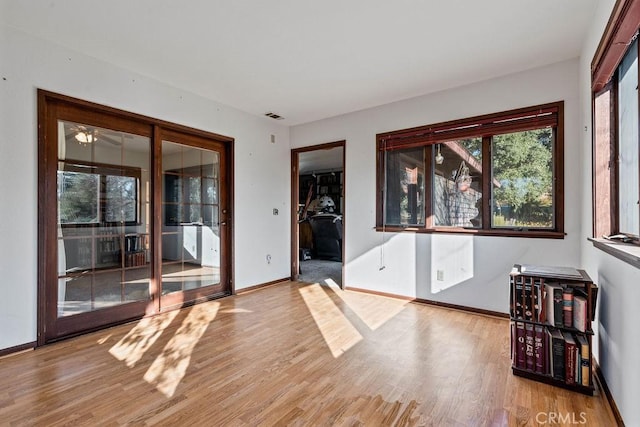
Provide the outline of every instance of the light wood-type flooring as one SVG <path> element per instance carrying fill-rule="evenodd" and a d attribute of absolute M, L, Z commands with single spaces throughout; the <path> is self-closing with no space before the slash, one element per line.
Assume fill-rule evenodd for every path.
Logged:
<path fill-rule="evenodd" d="M 79 337 L 0 359 L 0 425 L 62 426 L 69 425 L 268 426 L 272 425 L 367 426 L 408 425 L 455 426 L 558 425 L 547 421 L 562 418 L 589 426 L 612 426 L 616 424 L 602 392 L 590 397 L 511 375 L 509 366 L 509 320 L 451 310 L 325 286 L 287 282 L 255 291 L 210 302 Z"/>

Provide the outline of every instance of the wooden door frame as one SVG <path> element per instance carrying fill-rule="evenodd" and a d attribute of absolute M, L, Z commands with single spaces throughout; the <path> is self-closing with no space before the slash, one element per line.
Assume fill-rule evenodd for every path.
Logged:
<path fill-rule="evenodd" d="M 161 178 L 159 137 L 171 132 L 203 138 L 224 145 L 227 165 L 226 178 L 228 185 L 227 189 L 228 213 L 220 221 L 227 220 L 224 247 L 228 255 L 220 268 L 226 268 L 229 290 L 225 295 L 235 293 L 234 276 L 234 142 L 233 138 L 169 122 L 44 90 L 37 89 L 38 107 L 38 234 L 37 337 L 36 345 L 41 346 L 49 342 L 142 317 L 158 314 L 153 300 L 140 302 L 146 306 L 144 313 L 125 319 L 127 310 L 122 305 L 120 311 L 125 316 L 109 323 L 107 316 L 100 324 L 89 324 L 75 331 L 47 331 L 48 317 L 57 311 L 57 307 L 53 307 L 50 286 L 57 277 L 57 266 L 47 262 L 50 256 L 57 253 L 57 236 L 51 231 L 57 229 L 57 217 L 49 214 L 55 207 L 57 195 L 56 173 L 57 167 L 57 120 L 84 120 L 93 125 L 148 136 L 151 140 L 152 156 L 150 166 L 152 193 L 156 201 L 162 191 Z M 161 204 L 157 202 L 153 204 L 153 216 L 150 220 L 153 240 L 151 267 L 151 291 L 158 290 L 157 273 L 161 270 L 157 259 L 161 249 L 161 229 L 160 225 Z M 190 301 L 185 301 L 182 307 L 220 296 L 215 294 Z"/>
<path fill-rule="evenodd" d="M 342 173 L 343 181 L 342 185 L 343 197 L 343 209 L 342 213 L 343 233 L 343 239 L 341 259 L 342 259 L 341 276 L 341 288 L 345 289 L 344 277 L 345 255 L 345 231 L 346 227 L 345 214 L 347 202 L 346 191 L 346 139 L 337 141 L 310 146 L 292 149 L 291 152 L 291 280 L 297 280 L 299 276 L 299 269 L 300 265 L 299 256 L 299 235 L 298 216 L 299 194 L 299 154 L 305 152 L 324 150 L 340 147 L 342 148 Z"/>
<path fill-rule="evenodd" d="M 212 295 L 209 289 L 197 288 L 190 290 L 183 290 L 180 296 L 171 294 L 159 296 L 156 309 L 157 312 L 171 311 L 192 304 L 205 301 L 214 298 L 234 294 L 233 282 L 231 280 L 231 270 L 230 250 L 231 240 L 230 227 L 233 223 L 230 196 L 227 191 L 220 191 L 219 198 L 220 210 L 219 214 L 220 234 L 224 233 L 225 238 L 221 240 L 221 256 L 220 260 L 221 270 L 220 283 L 214 286 L 215 291 Z M 156 151 L 161 152 L 162 143 L 166 141 L 188 147 L 214 151 L 220 153 L 219 189 L 225 189 L 230 177 L 229 172 L 231 158 L 229 154 L 229 144 L 208 138 L 158 126 L 159 130 L 156 141 Z M 160 238 L 154 233 L 155 241 L 162 241 L 162 189 L 159 184 L 154 190 L 154 200 L 159 201 L 154 207 L 159 206 L 160 210 L 153 218 L 154 230 L 160 230 Z M 155 252 L 155 263 L 162 266 L 161 250 Z M 161 278 L 155 287 L 161 290 Z M 229 285 L 228 293 L 224 287 L 227 281 Z M 158 166 L 159 174 L 163 173 L 162 169 Z M 157 182 L 162 182 L 161 176 Z M 183 302 L 183 296 L 187 298 Z"/>

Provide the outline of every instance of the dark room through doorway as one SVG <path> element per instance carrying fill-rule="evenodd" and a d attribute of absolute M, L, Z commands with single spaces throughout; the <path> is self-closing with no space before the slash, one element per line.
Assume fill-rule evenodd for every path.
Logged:
<path fill-rule="evenodd" d="M 308 283 L 318 283 L 322 285 L 343 287 L 344 233 L 345 192 L 344 141 L 335 142 L 292 150 L 292 278 Z"/>

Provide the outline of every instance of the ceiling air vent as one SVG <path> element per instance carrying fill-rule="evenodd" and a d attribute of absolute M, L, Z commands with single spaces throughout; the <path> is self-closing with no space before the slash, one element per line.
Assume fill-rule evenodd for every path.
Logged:
<path fill-rule="evenodd" d="M 266 114 L 265 112 L 265 116 L 278 120 L 282 120 L 285 118 L 275 113 L 271 112 L 267 112 Z"/>

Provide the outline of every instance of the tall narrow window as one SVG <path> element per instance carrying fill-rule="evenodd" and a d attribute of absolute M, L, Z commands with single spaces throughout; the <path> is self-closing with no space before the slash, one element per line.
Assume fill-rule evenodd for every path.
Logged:
<path fill-rule="evenodd" d="M 469 138 L 459 140 L 442 142 L 431 147 L 433 154 L 432 182 L 433 212 L 434 226 L 444 227 L 448 226 L 455 227 L 482 228 L 482 183 L 483 179 L 482 160 L 482 138 Z"/>
<path fill-rule="evenodd" d="M 639 51 L 638 34 L 640 27 L 638 16 L 640 12 L 640 0 L 618 0 L 614 6 L 608 23 L 591 64 L 593 105 L 593 233 L 595 238 L 608 237 L 628 243 L 640 244 L 640 149 L 639 126 L 640 118 L 638 88 Z"/>
<path fill-rule="evenodd" d="M 639 120 L 638 97 L 638 43 L 637 38 L 627 52 L 620 65 L 618 71 L 618 165 L 619 232 L 636 237 L 640 236 L 640 203 L 639 198 L 640 194 L 639 181 L 640 174 L 639 167 L 639 130 L 638 126 Z"/>
<path fill-rule="evenodd" d="M 386 161 L 386 195 L 385 212 L 387 224 L 410 226 L 419 225 L 424 225 L 424 148 L 420 147 L 387 152 Z"/>
<path fill-rule="evenodd" d="M 616 88 L 611 81 L 600 92 L 595 94 L 593 103 L 594 113 L 593 125 L 594 129 L 593 156 L 593 233 L 596 238 L 613 234 L 617 227 L 617 203 L 616 154 L 615 103 Z"/>
<path fill-rule="evenodd" d="M 552 229 L 554 224 L 553 165 L 553 129 L 548 127 L 534 130 L 497 135 L 492 138 L 492 170 L 493 174 L 492 193 L 492 226 L 497 227 L 531 227 Z"/>

